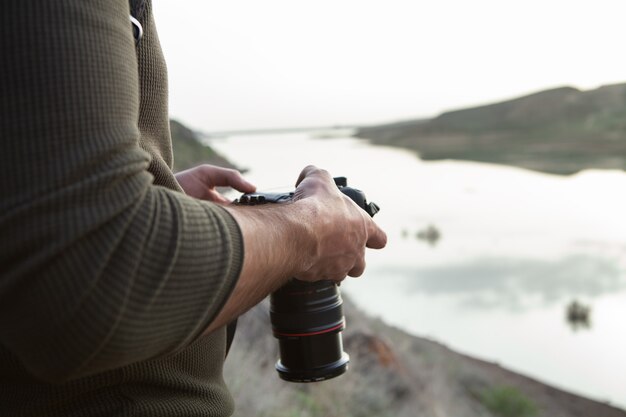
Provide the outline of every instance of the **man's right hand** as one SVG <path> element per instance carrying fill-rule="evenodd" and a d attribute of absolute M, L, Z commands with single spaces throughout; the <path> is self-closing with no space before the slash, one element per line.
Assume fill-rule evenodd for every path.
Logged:
<path fill-rule="evenodd" d="M 239 279 L 233 292 L 217 318 L 210 324 L 205 333 L 209 333 L 233 320 L 284 284 L 293 277 L 308 281 L 326 280 L 341 281 L 347 276 L 359 277 L 365 269 L 365 247 L 381 249 L 386 245 L 386 235 L 360 207 L 338 189 L 329 173 L 309 165 L 300 173 L 292 202 L 278 205 L 241 206 L 231 205 L 224 207 L 233 215 L 239 226 L 244 240 L 244 260 Z"/>
<path fill-rule="evenodd" d="M 300 173 L 293 201 L 311 206 L 311 216 L 308 221 L 315 244 L 314 250 L 310 252 L 311 258 L 303 270 L 294 276 L 299 279 L 313 281 L 321 279 L 340 281 L 347 276 L 356 277 L 361 276 L 365 268 L 365 247 L 381 249 L 386 245 L 387 235 L 378 227 L 367 213 L 359 207 L 348 197 L 340 192 L 329 173 L 313 166 L 308 166 Z"/>

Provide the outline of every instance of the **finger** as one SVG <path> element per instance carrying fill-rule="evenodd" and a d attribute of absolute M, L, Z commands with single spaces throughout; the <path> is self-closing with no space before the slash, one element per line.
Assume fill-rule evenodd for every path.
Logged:
<path fill-rule="evenodd" d="M 256 191 L 256 186 L 245 179 L 239 174 L 230 185 L 234 189 L 244 193 L 251 193 Z"/>
<path fill-rule="evenodd" d="M 370 226 L 368 229 L 368 239 L 366 245 L 368 248 L 377 249 L 381 249 L 385 247 L 387 242 L 387 236 L 385 232 L 381 229 L 372 221 L 370 221 Z"/>
<path fill-rule="evenodd" d="M 327 263 L 324 271 L 323 278 L 334 281 L 340 281 L 346 278 L 352 270 L 356 268 L 355 272 L 364 267 L 364 260 L 365 250 L 363 247 L 360 254 L 356 254 L 356 257 L 348 256 L 343 256 L 335 259 Z"/>
<path fill-rule="evenodd" d="M 232 169 L 218 167 L 206 165 L 204 170 L 205 174 L 210 180 L 211 183 L 215 186 L 228 186 L 242 192 L 253 192 L 256 190 L 256 186 L 245 180 L 239 171 Z"/>
<path fill-rule="evenodd" d="M 324 279 L 336 282 L 340 282 L 344 280 L 347 276 L 345 272 L 338 272 L 334 273 L 328 274 L 324 276 Z"/>
<path fill-rule="evenodd" d="M 307 177 L 311 175 L 314 171 L 318 169 L 318 168 L 313 165 L 307 165 L 301 172 L 296 182 L 296 187 Z"/>
<path fill-rule="evenodd" d="M 207 194 L 207 196 L 206 200 L 219 204 L 230 204 L 231 202 L 232 201 L 226 198 L 218 192 L 214 190 L 210 190 Z"/>
<path fill-rule="evenodd" d="M 363 273 L 365 269 L 366 263 L 364 258 L 362 258 L 357 261 L 352 269 L 348 272 L 348 276 L 353 277 L 360 277 Z"/>
<path fill-rule="evenodd" d="M 316 177 L 328 182 L 328 181 L 332 183 L 333 181 L 332 177 L 328 171 L 319 168 L 313 165 L 309 165 L 302 170 L 296 183 L 296 187 L 306 178 Z"/>

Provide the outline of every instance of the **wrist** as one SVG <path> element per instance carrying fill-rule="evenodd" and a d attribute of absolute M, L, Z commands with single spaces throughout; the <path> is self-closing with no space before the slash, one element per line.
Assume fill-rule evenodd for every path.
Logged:
<path fill-rule="evenodd" d="M 225 207 L 233 216 L 240 226 L 244 241 L 244 270 L 242 274 L 246 274 L 246 267 L 251 268 L 249 272 L 258 274 L 277 281 L 281 284 L 291 277 L 296 276 L 309 268 L 313 264 L 316 257 L 318 245 L 315 232 L 311 226 L 311 218 L 315 218 L 316 212 L 314 205 L 298 202 L 277 205 L 249 206 L 229 206 Z"/>

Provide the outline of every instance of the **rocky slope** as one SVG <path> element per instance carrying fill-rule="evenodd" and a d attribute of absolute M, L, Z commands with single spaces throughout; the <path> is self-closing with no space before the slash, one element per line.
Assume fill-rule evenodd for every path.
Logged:
<path fill-rule="evenodd" d="M 175 120 L 170 120 L 170 126 L 174 157 L 174 169 L 176 172 L 202 164 L 209 164 L 233 168 L 234 166 L 211 148 L 203 144 L 199 139 L 198 134 L 181 123 Z"/>
<path fill-rule="evenodd" d="M 267 303 L 261 304 L 240 319 L 236 336 L 225 366 L 225 377 L 233 393 L 237 406 L 235 416 L 315 417 L 319 416 L 332 417 L 413 416 L 428 417 L 532 417 L 566 417 L 581 416 L 626 417 L 626 412 L 608 405 L 571 394 L 502 368 L 497 365 L 459 354 L 436 342 L 412 336 L 369 317 L 347 302 L 345 306 L 347 329 L 344 334 L 344 346 L 351 358 L 350 368 L 346 374 L 329 381 L 309 384 L 286 383 L 278 378 L 274 366 L 278 353 L 276 340 L 271 335 Z"/>

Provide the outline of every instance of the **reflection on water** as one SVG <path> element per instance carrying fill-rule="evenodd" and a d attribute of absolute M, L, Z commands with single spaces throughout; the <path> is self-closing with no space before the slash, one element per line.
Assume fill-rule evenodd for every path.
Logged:
<path fill-rule="evenodd" d="M 566 312 L 566 321 L 574 331 L 581 329 L 589 329 L 591 326 L 591 307 L 584 305 L 576 300 L 567 305 Z"/>
<path fill-rule="evenodd" d="M 431 246 L 435 246 L 442 236 L 440 230 L 431 224 L 425 228 L 418 231 L 415 235 L 417 239 L 427 242 Z"/>
<path fill-rule="evenodd" d="M 401 278 L 395 282 L 409 292 L 416 292 L 434 295 L 455 295 L 465 307 L 486 309 L 503 308 L 521 311 L 536 307 L 538 303 L 551 304 L 578 297 L 592 298 L 626 289 L 626 281 L 624 272 L 614 261 L 583 255 L 576 255 L 553 261 L 526 259 L 478 259 L 463 264 L 422 268 L 418 267 L 385 267 L 385 275 Z"/>

